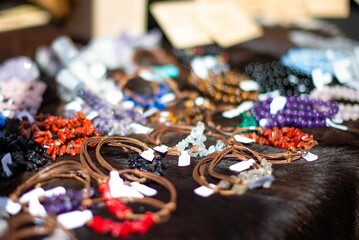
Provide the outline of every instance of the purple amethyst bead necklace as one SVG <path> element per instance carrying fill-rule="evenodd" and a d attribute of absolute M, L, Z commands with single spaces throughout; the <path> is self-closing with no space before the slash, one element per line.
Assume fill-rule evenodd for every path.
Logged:
<path fill-rule="evenodd" d="M 270 109 L 270 105 L 273 99 L 274 98 L 268 98 L 267 100 L 255 103 L 254 107 L 252 109 L 252 113 L 258 122 L 266 128 L 279 127 L 285 127 L 283 126 L 301 128 L 322 127 L 326 127 L 326 119 L 334 116 L 339 110 L 338 105 L 334 102 L 310 99 L 311 98 L 303 97 L 292 96 L 290 97 L 286 97 L 287 101 L 283 109 L 279 110 L 276 114 L 271 114 Z"/>

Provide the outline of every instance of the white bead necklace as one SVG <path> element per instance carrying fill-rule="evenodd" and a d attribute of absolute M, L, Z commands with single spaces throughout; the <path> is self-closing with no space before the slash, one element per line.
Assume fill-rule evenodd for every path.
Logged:
<path fill-rule="evenodd" d="M 343 100 L 353 102 L 357 102 L 354 104 L 350 104 L 338 103 L 339 111 L 335 117 L 337 119 L 341 119 L 344 121 L 348 121 L 350 120 L 355 121 L 359 119 L 359 90 L 352 89 L 344 86 L 338 85 L 333 86 L 327 86 L 323 87 L 320 91 L 319 89 L 315 89 L 310 93 L 310 97 L 315 99 L 319 99 L 327 101 L 334 101 Z"/>

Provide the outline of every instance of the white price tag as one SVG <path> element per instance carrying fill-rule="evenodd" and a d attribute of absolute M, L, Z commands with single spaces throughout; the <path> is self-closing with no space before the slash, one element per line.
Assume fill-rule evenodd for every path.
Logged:
<path fill-rule="evenodd" d="M 277 96 L 280 96 L 280 92 L 279 90 L 275 90 L 273 91 L 261 94 L 258 95 L 258 100 L 263 101 L 264 101 L 271 97 L 273 98 Z"/>
<path fill-rule="evenodd" d="M 168 93 L 164 95 L 159 99 L 159 100 L 160 103 L 165 104 L 173 101 L 177 98 L 176 97 L 174 93 Z"/>
<path fill-rule="evenodd" d="M 240 115 L 240 111 L 236 108 L 235 108 L 233 109 L 232 109 L 222 112 L 222 116 L 226 118 L 231 119 Z"/>
<path fill-rule="evenodd" d="M 325 73 L 320 69 L 314 69 L 312 72 L 312 76 L 313 82 L 316 88 L 320 90 L 322 90 L 325 85 L 327 85 L 332 82 L 332 75 L 329 73 Z"/>
<path fill-rule="evenodd" d="M 194 188 L 194 192 L 198 195 L 202 197 L 208 197 L 214 193 L 214 190 L 212 188 L 214 188 L 217 186 L 214 184 L 209 184 L 211 188 L 208 187 L 204 186 L 199 187 L 195 189 Z"/>
<path fill-rule="evenodd" d="M 47 216 L 46 210 L 45 210 L 44 206 L 40 203 L 38 198 L 32 198 L 29 202 L 29 212 L 32 216 L 36 217 L 37 216 L 43 217 Z"/>
<path fill-rule="evenodd" d="M 190 165 L 190 158 L 191 158 L 189 154 L 188 155 L 188 151 L 182 151 L 180 157 L 179 155 L 178 166 L 186 166 Z"/>
<path fill-rule="evenodd" d="M 126 185 L 121 185 L 123 186 L 116 186 L 112 188 L 111 192 L 111 196 L 114 198 L 124 197 L 133 198 L 144 198 L 144 195 L 138 191 L 134 188 L 130 186 Z"/>
<path fill-rule="evenodd" d="M 223 117 L 228 118 L 230 119 L 238 116 L 242 113 L 249 110 L 254 106 L 254 102 L 252 101 L 244 101 L 236 108 L 225 111 L 222 114 Z"/>
<path fill-rule="evenodd" d="M 340 130 L 347 131 L 348 129 L 348 127 L 346 126 L 334 123 L 331 119 L 327 118 L 326 120 L 326 124 L 328 127 L 332 127 Z"/>
<path fill-rule="evenodd" d="M 30 200 L 34 198 L 38 199 L 40 197 L 45 195 L 45 190 L 43 188 L 39 187 L 38 187 L 24 194 L 19 198 L 19 202 L 22 204 L 29 202 Z"/>
<path fill-rule="evenodd" d="M 159 112 L 159 109 L 155 108 L 151 108 L 147 110 L 148 111 L 143 112 L 142 116 L 145 118 L 149 117 L 158 112 Z"/>
<path fill-rule="evenodd" d="M 247 144 L 255 142 L 255 140 L 250 138 L 245 137 L 241 135 L 237 135 L 239 134 L 235 135 L 234 134 L 234 139 L 238 142 L 245 144 Z"/>
<path fill-rule="evenodd" d="M 66 193 L 66 189 L 64 187 L 60 186 L 58 187 L 56 187 L 45 191 L 44 195 L 46 196 L 44 197 L 50 197 L 64 194 Z"/>
<path fill-rule="evenodd" d="M 57 221 L 66 229 L 73 229 L 78 228 L 83 226 L 94 217 L 91 211 L 89 210 L 85 210 L 83 211 L 74 211 L 66 213 L 61 214 L 57 216 Z"/>
<path fill-rule="evenodd" d="M 149 161 L 152 162 L 155 156 L 154 155 L 154 150 L 150 148 L 146 150 L 141 153 L 140 156 Z"/>
<path fill-rule="evenodd" d="M 146 196 L 153 196 L 157 194 L 157 191 L 154 189 L 147 186 L 143 184 L 141 184 L 137 182 L 131 182 L 131 186 L 139 192 Z"/>
<path fill-rule="evenodd" d="M 352 66 L 352 61 L 351 61 L 348 59 L 342 59 L 344 60 L 334 61 L 333 66 L 333 70 L 336 77 L 341 84 L 344 84 L 356 78 L 352 75 L 354 75 L 350 69 Z"/>
<path fill-rule="evenodd" d="M 123 197 L 128 197 L 143 198 L 144 196 L 135 189 L 127 185 L 125 185 L 123 180 L 119 175 L 118 171 L 111 171 L 110 174 L 109 187 L 111 196 L 114 198 Z"/>
<path fill-rule="evenodd" d="M 270 104 L 270 113 L 274 115 L 278 113 L 277 112 L 283 109 L 284 109 L 285 106 L 287 102 L 287 98 L 283 96 L 276 96 L 278 97 L 274 97 Z"/>
<path fill-rule="evenodd" d="M 13 174 L 8 165 L 12 164 L 12 158 L 10 153 L 6 153 L 2 158 L 1 160 L 3 171 L 4 171 L 6 176 L 9 177 L 13 175 Z"/>
<path fill-rule="evenodd" d="M 166 153 L 168 150 L 168 146 L 164 145 L 160 145 L 162 146 L 157 146 L 153 148 L 155 151 L 162 153 Z"/>
<path fill-rule="evenodd" d="M 252 166 L 255 162 L 255 160 L 254 159 L 250 159 L 246 161 L 242 161 L 237 163 L 230 166 L 229 169 L 233 171 L 240 172 L 246 170 Z"/>
<path fill-rule="evenodd" d="M 131 130 L 136 134 L 146 134 L 152 131 L 153 129 L 137 123 L 131 123 L 130 126 Z"/>
<path fill-rule="evenodd" d="M 305 160 L 310 161 L 314 161 L 318 159 L 318 156 L 312 153 L 309 152 L 307 153 L 302 156 Z"/>
<path fill-rule="evenodd" d="M 244 90 L 245 91 L 258 91 L 259 89 L 259 85 L 256 81 L 252 80 L 244 80 L 240 82 L 240 88 Z"/>
<path fill-rule="evenodd" d="M 259 120 L 259 123 L 260 127 L 265 128 L 268 122 L 268 119 L 267 118 L 263 118 Z"/>
<path fill-rule="evenodd" d="M 12 215 L 15 215 L 19 213 L 21 209 L 21 204 L 13 202 L 10 198 L 6 197 L 0 197 L 0 209 L 2 209 L 6 211 L 8 213 Z"/>

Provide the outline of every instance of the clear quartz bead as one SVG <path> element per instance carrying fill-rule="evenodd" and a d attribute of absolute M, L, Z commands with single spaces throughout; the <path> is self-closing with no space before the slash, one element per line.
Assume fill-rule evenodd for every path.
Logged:
<path fill-rule="evenodd" d="M 229 182 L 226 180 L 221 180 L 218 184 L 221 189 L 225 189 L 225 190 L 230 188 L 231 185 L 230 182 Z"/>
<path fill-rule="evenodd" d="M 210 154 L 214 153 L 216 150 L 215 146 L 213 145 L 209 147 L 208 152 Z"/>
<path fill-rule="evenodd" d="M 216 147 L 217 151 L 222 151 L 226 149 L 226 147 L 225 143 L 220 140 L 219 139 L 216 143 L 215 149 Z"/>

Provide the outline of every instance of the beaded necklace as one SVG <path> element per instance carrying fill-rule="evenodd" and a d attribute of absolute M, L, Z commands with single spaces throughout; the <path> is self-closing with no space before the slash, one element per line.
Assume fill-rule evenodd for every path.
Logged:
<path fill-rule="evenodd" d="M 269 129 L 261 129 L 256 132 L 245 133 L 245 136 L 249 138 L 254 139 L 257 144 L 264 145 L 272 146 L 294 152 L 301 150 L 305 151 L 309 151 L 317 142 L 313 139 L 313 135 L 310 135 L 303 132 L 300 129 L 292 127 L 284 127 L 280 129 L 276 127 Z"/>
<path fill-rule="evenodd" d="M 36 171 L 41 167 L 45 165 L 49 160 L 45 152 L 38 143 L 33 140 L 29 140 L 21 136 L 15 134 L 8 136 L 4 137 L 0 137 L 0 154 L 2 163 L 0 167 L 0 178 L 8 178 L 15 174 L 24 173 L 22 172 L 28 171 L 32 172 Z"/>
<path fill-rule="evenodd" d="M 333 50 L 323 49 L 298 48 L 297 48 L 293 48 L 289 50 L 281 58 L 281 63 L 286 66 L 290 68 L 295 69 L 300 72 L 310 75 L 314 69 L 319 69 L 326 73 L 334 74 L 333 66 L 335 61 L 339 61 L 348 58 L 348 56 L 342 52 Z"/>
<path fill-rule="evenodd" d="M 284 108 L 278 111 L 274 114 L 271 113 L 271 108 L 270 106 L 274 98 L 268 98 L 267 100 L 255 103 L 254 107 L 252 109 L 252 114 L 260 124 L 263 128 L 281 127 L 286 126 L 290 127 L 291 126 L 300 128 L 313 127 L 326 127 L 326 119 L 330 118 L 335 116 L 339 109 L 336 103 L 332 102 L 310 99 L 311 98 L 291 96 L 293 97 L 287 97 L 284 99 L 286 102 Z"/>
<path fill-rule="evenodd" d="M 46 153 L 51 156 L 52 160 L 56 160 L 56 157 L 66 154 L 76 155 L 80 153 L 82 143 L 86 140 L 87 137 L 99 135 L 91 121 L 86 118 L 85 114 L 80 112 L 81 113 L 76 114 L 74 118 L 70 119 L 54 116 L 45 116 L 41 115 L 36 117 L 36 121 L 30 125 L 28 119 L 23 119 L 20 125 L 19 130 L 20 134 L 28 138 L 32 138 L 43 147 L 46 148 Z"/>
<path fill-rule="evenodd" d="M 310 93 L 310 97 L 314 99 L 320 99 L 326 101 L 336 101 L 339 107 L 339 111 L 335 117 L 341 119 L 345 121 L 350 121 L 348 120 L 356 121 L 359 117 L 359 90 L 352 89 L 344 86 L 337 85 L 333 86 L 324 86 L 322 90 L 315 89 Z M 348 103 L 337 102 L 341 100 L 349 102 Z"/>
<path fill-rule="evenodd" d="M 252 79 L 258 82 L 260 86 L 259 92 L 262 93 L 270 92 L 278 90 L 282 96 L 298 96 L 304 94 L 308 94 L 314 87 L 311 76 L 308 74 L 301 73 L 296 70 L 284 66 L 280 63 L 276 62 L 262 64 L 260 63 L 252 63 L 248 64 L 245 68 L 245 73 Z"/>
<path fill-rule="evenodd" d="M 190 76 L 190 81 L 203 95 L 211 97 L 213 101 L 222 103 L 233 104 L 238 104 L 244 101 L 249 100 L 255 101 L 258 97 L 256 90 L 246 91 L 243 89 L 241 83 L 248 79 L 246 77 L 238 73 L 231 71 L 226 71 L 225 73 L 221 73 L 217 74 L 213 72 L 209 72 L 208 77 L 205 79 L 198 76 L 193 73 Z"/>

